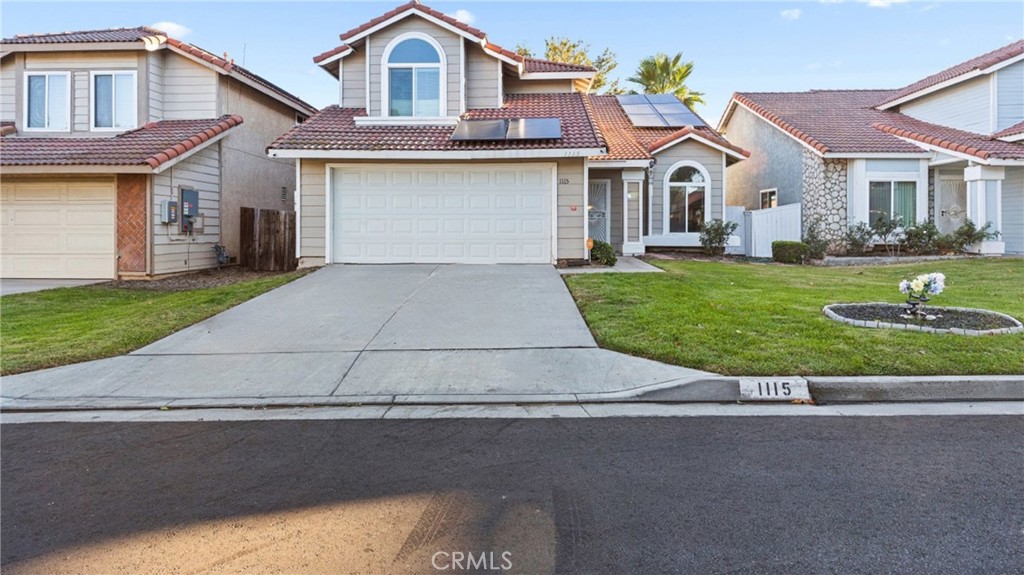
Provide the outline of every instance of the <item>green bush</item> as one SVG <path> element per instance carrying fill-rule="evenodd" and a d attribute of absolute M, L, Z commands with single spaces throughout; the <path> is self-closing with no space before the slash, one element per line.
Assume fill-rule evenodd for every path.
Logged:
<path fill-rule="evenodd" d="M 774 241 L 772 244 L 772 256 L 774 261 L 782 263 L 795 264 L 802 264 L 809 254 L 809 249 L 808 245 L 802 242 L 794 241 Z"/>
<path fill-rule="evenodd" d="M 610 267 L 615 265 L 617 261 L 617 258 L 613 248 L 609 243 L 595 240 L 591 253 L 591 260 L 600 264 L 605 265 Z"/>
<path fill-rule="evenodd" d="M 725 221 L 716 218 L 706 223 L 701 227 L 699 239 L 705 253 L 714 256 L 719 256 L 723 255 L 730 236 L 738 227 L 738 223 L 729 221 Z"/>
<path fill-rule="evenodd" d="M 918 224 L 905 228 L 903 232 L 903 240 L 908 252 L 917 255 L 929 255 L 939 253 L 941 248 L 939 246 L 942 235 L 933 222 L 928 221 L 924 221 Z"/>
<path fill-rule="evenodd" d="M 847 232 L 845 233 L 844 238 L 849 255 L 860 256 L 865 254 L 874 248 L 874 239 L 875 232 L 869 225 L 863 222 L 859 222 L 849 227 Z"/>
<path fill-rule="evenodd" d="M 823 259 L 829 247 L 829 242 L 823 235 L 821 221 L 820 217 L 815 216 L 809 220 L 805 231 L 803 235 L 803 243 L 808 246 L 808 258 L 819 260 Z"/>
<path fill-rule="evenodd" d="M 988 222 L 981 229 L 977 228 L 973 221 L 968 219 L 965 223 L 955 230 L 952 234 L 952 246 L 956 252 L 964 251 L 968 247 L 976 243 L 987 240 L 993 240 L 999 237 L 999 232 L 991 231 L 992 223 Z"/>
<path fill-rule="evenodd" d="M 900 251 L 903 246 L 902 221 L 899 217 L 889 218 L 881 214 L 871 225 L 874 236 L 880 239 L 882 245 L 890 257 L 899 256 Z"/>

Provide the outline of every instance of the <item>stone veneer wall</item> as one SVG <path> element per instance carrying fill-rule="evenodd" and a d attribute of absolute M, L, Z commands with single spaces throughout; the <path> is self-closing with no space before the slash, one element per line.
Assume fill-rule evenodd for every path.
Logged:
<path fill-rule="evenodd" d="M 934 223 L 935 205 L 935 197 L 936 199 L 935 190 L 935 170 L 929 169 L 928 172 L 928 201 L 927 220 Z"/>
<path fill-rule="evenodd" d="M 819 219 L 824 237 L 831 241 L 833 251 L 841 249 L 844 243 L 843 239 L 847 229 L 847 159 L 824 159 L 807 150 L 803 150 L 803 193 L 802 197 L 804 230 L 815 217 Z"/>

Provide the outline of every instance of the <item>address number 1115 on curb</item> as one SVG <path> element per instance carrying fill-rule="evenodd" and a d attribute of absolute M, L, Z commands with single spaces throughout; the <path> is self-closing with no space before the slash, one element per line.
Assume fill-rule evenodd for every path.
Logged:
<path fill-rule="evenodd" d="M 806 381 L 802 379 L 740 379 L 739 384 L 741 399 L 752 401 L 779 401 L 810 400 L 811 398 Z"/>

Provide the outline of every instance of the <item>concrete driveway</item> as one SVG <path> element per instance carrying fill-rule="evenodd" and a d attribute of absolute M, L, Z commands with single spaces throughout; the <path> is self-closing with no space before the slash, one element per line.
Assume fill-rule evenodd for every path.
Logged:
<path fill-rule="evenodd" d="M 287 405 L 362 403 L 426 403 L 515 401 L 527 398 L 561 401 L 647 388 L 708 374 L 599 349 L 556 269 L 550 266 L 391 265 L 387 266 L 329 266 L 125 356 L 3 378 L 1 402 L 5 408 Z"/>
<path fill-rule="evenodd" d="M 65 287 L 72 287 L 102 283 L 110 280 L 83 280 L 43 279 L 5 279 L 0 282 L 0 295 L 6 295 L 32 292 Z"/>

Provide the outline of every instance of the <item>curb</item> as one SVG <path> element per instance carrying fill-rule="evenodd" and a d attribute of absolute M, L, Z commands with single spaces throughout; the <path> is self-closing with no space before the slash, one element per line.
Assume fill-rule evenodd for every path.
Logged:
<path fill-rule="evenodd" d="M 618 392 L 575 394 L 570 393 L 503 395 L 433 394 L 409 395 L 264 397 L 175 399 L 169 398 L 39 398 L 5 398 L 0 406 L 0 413 L 97 410 L 204 409 L 217 408 L 264 409 L 311 407 L 451 405 L 566 405 L 608 403 L 740 403 L 739 378 L 698 376 Z M 958 376 L 880 377 L 766 377 L 767 380 L 787 379 L 806 382 L 815 404 L 893 403 L 898 402 L 1024 401 L 1024 376 Z"/>

